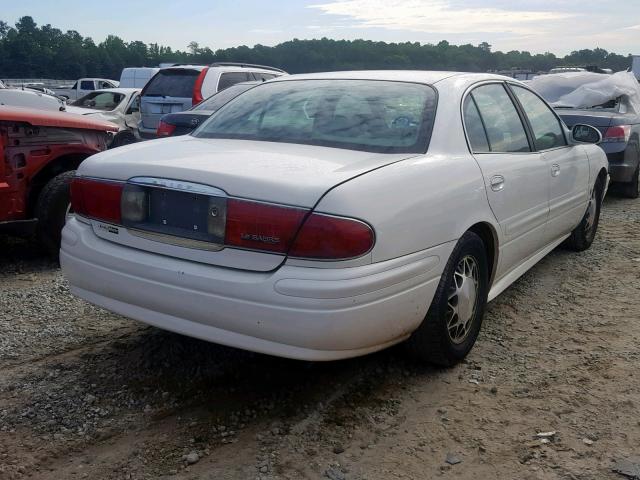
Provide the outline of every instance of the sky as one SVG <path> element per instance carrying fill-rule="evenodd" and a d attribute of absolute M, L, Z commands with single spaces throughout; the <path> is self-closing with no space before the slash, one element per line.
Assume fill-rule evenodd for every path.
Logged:
<path fill-rule="evenodd" d="M 640 0 L 626 0 L 614 2 L 585 0 L 352 0 L 201 0 L 164 2 L 159 0 L 111 0 L 107 2 L 58 0 L 23 0 L 16 2 L 5 1 L 0 13 L 0 19 L 13 25 L 19 17 L 30 14 L 38 24 L 49 24 L 63 30 L 72 29 L 99 42 L 109 34 L 115 34 L 127 41 L 140 40 L 146 43 L 157 43 L 184 51 L 191 40 L 214 49 L 243 45 L 273 45 L 293 38 L 306 39 L 326 37 L 337 39 L 365 39 L 378 41 L 436 43 L 442 40 L 457 44 L 489 42 L 494 50 L 527 50 L 533 53 L 551 52 L 561 56 L 577 49 L 598 47 L 621 54 L 640 54 Z"/>

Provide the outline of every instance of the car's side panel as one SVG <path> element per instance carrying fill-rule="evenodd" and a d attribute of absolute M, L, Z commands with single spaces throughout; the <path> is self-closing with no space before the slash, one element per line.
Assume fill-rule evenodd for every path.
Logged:
<path fill-rule="evenodd" d="M 475 156 L 484 176 L 484 183 L 491 208 L 500 225 L 503 236 L 503 242 L 500 246 L 501 258 L 496 275 L 496 279 L 515 267 L 541 248 L 545 244 L 543 236 L 548 216 L 548 176 L 545 159 L 539 154 L 534 152 L 523 154 L 476 154 Z M 504 180 L 501 185 L 492 184 L 498 176 Z"/>
<path fill-rule="evenodd" d="M 458 156 L 449 156 L 441 154 L 428 154 L 395 163 L 356 178 L 330 191 L 317 205 L 316 210 L 364 219 L 375 229 L 376 244 L 372 252 L 373 263 L 398 257 L 458 239 L 469 227 L 479 222 L 487 222 L 497 227 L 492 213 L 488 206 L 483 180 L 477 165 L 469 154 Z M 447 260 L 442 258 L 441 267 Z"/>
<path fill-rule="evenodd" d="M 550 242 L 562 236 L 571 232 L 580 221 L 585 213 L 590 196 L 589 173 L 589 162 L 582 146 L 567 146 L 567 147 L 550 150 L 542 153 L 548 167 L 548 177 L 550 186 L 549 219 L 545 233 L 545 242 Z"/>

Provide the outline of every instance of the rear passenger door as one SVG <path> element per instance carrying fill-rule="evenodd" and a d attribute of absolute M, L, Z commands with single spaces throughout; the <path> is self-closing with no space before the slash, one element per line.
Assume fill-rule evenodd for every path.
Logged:
<path fill-rule="evenodd" d="M 497 277 L 503 276 L 542 248 L 544 243 L 544 231 L 548 215 L 548 171 L 545 159 L 533 149 L 521 116 L 506 86 L 502 82 L 483 84 L 472 89 L 465 98 L 463 104 L 464 124 L 470 148 L 482 172 L 490 206 L 506 239 L 501 248 Z"/>
<path fill-rule="evenodd" d="M 546 162 L 550 194 L 549 201 L 549 219 L 545 234 L 545 239 L 548 244 L 571 232 L 580 221 L 585 213 L 589 199 L 589 164 L 581 146 L 568 144 L 561 121 L 548 105 L 534 93 L 521 86 L 513 84 L 509 86 L 521 105 L 531 129 L 534 145 Z"/>

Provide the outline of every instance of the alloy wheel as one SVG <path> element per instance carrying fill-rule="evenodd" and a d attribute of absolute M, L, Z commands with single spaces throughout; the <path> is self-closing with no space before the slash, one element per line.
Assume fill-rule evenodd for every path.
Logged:
<path fill-rule="evenodd" d="M 477 308 L 479 288 L 479 267 L 477 261 L 473 256 L 467 255 L 459 261 L 454 272 L 452 284 L 448 295 L 447 310 L 447 329 L 450 340 L 455 344 L 459 344 L 465 341 L 471 329 L 473 319 Z"/>

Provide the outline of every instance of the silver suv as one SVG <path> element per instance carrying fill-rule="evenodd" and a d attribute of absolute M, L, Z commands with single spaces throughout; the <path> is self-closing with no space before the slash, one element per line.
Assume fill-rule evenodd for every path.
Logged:
<path fill-rule="evenodd" d="M 161 117 L 166 114 L 184 111 L 188 109 L 217 92 L 240 82 L 260 80 L 268 80 L 287 73 L 283 70 L 273 67 L 241 63 L 224 62 L 212 64 L 208 66 L 196 65 L 176 65 L 162 69 L 150 79 L 141 92 L 141 118 L 139 126 L 140 135 L 144 138 L 156 138 L 156 130 Z"/>

